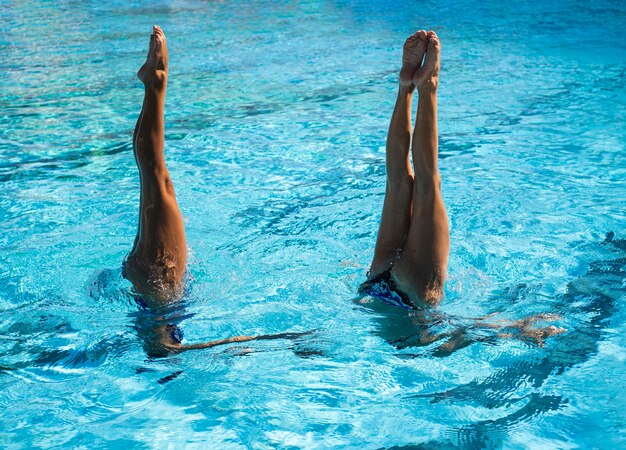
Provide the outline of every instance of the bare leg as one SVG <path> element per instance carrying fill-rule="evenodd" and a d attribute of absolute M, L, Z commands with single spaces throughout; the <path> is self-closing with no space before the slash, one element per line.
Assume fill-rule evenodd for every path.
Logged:
<path fill-rule="evenodd" d="M 155 26 L 150 41 L 150 47 L 146 62 L 138 72 L 138 76 L 145 86 L 145 93 L 142 111 L 134 135 L 134 152 L 140 174 L 141 192 L 139 225 L 134 247 L 127 259 L 126 275 L 150 307 L 162 305 L 180 295 L 183 276 L 186 264 L 186 245 L 184 228 L 181 214 L 177 204 L 173 185 L 165 164 L 164 151 L 164 107 L 167 79 L 167 47 L 164 33 L 160 28 Z"/>
<path fill-rule="evenodd" d="M 417 87 L 419 98 L 413 141 L 412 151 L 415 174 L 412 198 L 412 215 L 407 237 L 400 260 L 394 267 L 392 272 L 400 288 L 412 297 L 435 305 L 439 301 L 443 293 L 443 287 L 446 276 L 449 250 L 449 231 L 446 212 L 441 193 L 441 183 L 438 166 L 437 90 L 440 61 L 440 43 L 435 33 L 431 31 L 428 35 L 428 46 L 423 65 L 413 74 L 413 82 Z"/>
<path fill-rule="evenodd" d="M 409 158 L 409 150 L 411 138 L 411 112 L 413 93 L 415 89 L 412 79 L 413 73 L 420 67 L 426 47 L 426 32 L 421 30 L 408 38 L 404 44 L 403 53 L 403 62 L 400 75 L 398 95 L 390 123 L 386 146 L 386 168 L 387 176 L 385 197 L 376 244 L 374 257 L 370 269 L 370 277 L 377 275 L 389 269 L 396 259 L 398 253 L 403 247 L 409 228 L 411 213 L 411 203 L 413 184 L 413 173 Z"/>
<path fill-rule="evenodd" d="M 137 152 L 137 148 L 136 144 L 139 131 L 142 122 L 144 111 L 145 100 L 143 101 L 141 111 L 136 123 L 133 135 L 133 141 L 132 141 L 134 157 L 136 162 L 138 161 Z M 140 194 L 140 201 L 138 219 L 137 234 L 134 241 L 133 247 L 130 254 L 134 253 L 137 247 L 139 240 L 141 225 L 141 213 L 143 209 L 143 193 L 141 189 Z M 140 172 L 140 186 L 141 184 L 141 170 Z"/>

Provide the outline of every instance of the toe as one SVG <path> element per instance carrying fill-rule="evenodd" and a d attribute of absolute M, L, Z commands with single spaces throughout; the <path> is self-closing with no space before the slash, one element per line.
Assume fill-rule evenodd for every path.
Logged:
<path fill-rule="evenodd" d="M 428 42 L 429 48 L 433 48 L 433 49 L 438 47 L 440 43 L 438 37 L 435 35 L 431 36 L 429 36 Z"/>
<path fill-rule="evenodd" d="M 427 34 L 425 30 L 420 30 L 418 33 L 419 38 L 423 40 L 425 40 L 427 36 Z"/>

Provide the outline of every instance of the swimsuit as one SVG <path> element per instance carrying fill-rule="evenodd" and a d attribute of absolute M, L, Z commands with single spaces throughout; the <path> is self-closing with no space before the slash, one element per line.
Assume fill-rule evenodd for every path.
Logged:
<path fill-rule="evenodd" d="M 165 326 L 168 332 L 169 332 L 169 336 L 172 340 L 173 341 L 178 344 L 182 344 L 182 341 L 184 337 L 183 332 L 177 325 L 173 324 L 169 324 Z"/>
<path fill-rule="evenodd" d="M 413 310 L 417 309 L 412 302 L 407 294 L 399 289 L 391 274 L 391 268 L 381 273 L 370 278 L 360 285 L 358 293 L 361 295 L 368 295 L 377 298 L 386 303 L 409 310 Z"/>

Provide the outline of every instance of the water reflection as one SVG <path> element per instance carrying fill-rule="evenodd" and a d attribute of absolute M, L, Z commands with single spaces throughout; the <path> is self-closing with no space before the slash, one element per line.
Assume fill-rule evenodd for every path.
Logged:
<path fill-rule="evenodd" d="M 497 419 L 480 420 L 450 431 L 454 440 L 464 447 L 479 448 L 498 446 L 504 438 L 503 433 L 520 423 L 561 408 L 569 402 L 563 395 L 546 394 L 538 391 L 551 375 L 559 375 L 573 366 L 582 364 L 597 354 L 603 331 L 616 311 L 618 299 L 626 293 L 624 279 L 626 272 L 626 240 L 617 240 L 611 231 L 602 245 L 603 249 L 618 257 L 593 262 L 585 275 L 570 282 L 565 292 L 552 302 L 553 313 L 534 316 L 507 324 L 493 320 L 496 316 L 467 319 L 451 317 L 435 312 L 408 312 L 372 301 L 366 303 L 367 307 L 377 313 L 377 333 L 399 350 L 424 347 L 426 351 L 410 354 L 402 352 L 397 356 L 404 358 L 447 356 L 476 342 L 497 345 L 502 339 L 516 338 L 532 344 L 545 347 L 532 358 L 521 357 L 481 378 L 442 391 L 409 396 L 429 399 L 430 403 L 469 404 L 490 409 L 511 409 Z M 506 304 L 513 304 L 523 299 L 525 289 L 516 287 L 507 291 Z M 546 323 L 567 318 L 567 330 Z"/>

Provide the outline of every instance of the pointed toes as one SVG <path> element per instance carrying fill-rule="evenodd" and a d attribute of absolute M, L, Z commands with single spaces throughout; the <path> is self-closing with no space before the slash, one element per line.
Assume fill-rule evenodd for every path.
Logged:
<path fill-rule="evenodd" d="M 435 33 L 434 31 L 429 31 L 428 34 L 428 50 L 433 51 L 438 51 L 440 48 L 440 42 L 438 37 Z"/>
<path fill-rule="evenodd" d="M 164 32 L 161 27 L 157 26 L 159 25 L 154 25 L 153 28 L 153 34 L 160 37 L 164 38 L 165 36 Z"/>
<path fill-rule="evenodd" d="M 434 45 L 436 46 L 440 44 L 439 39 L 435 32 L 433 31 L 429 31 L 428 34 L 428 41 L 429 45 Z"/>
<path fill-rule="evenodd" d="M 421 30 L 417 31 L 407 38 L 405 42 L 413 42 L 421 40 L 425 40 L 427 36 L 427 32 L 424 30 Z"/>

